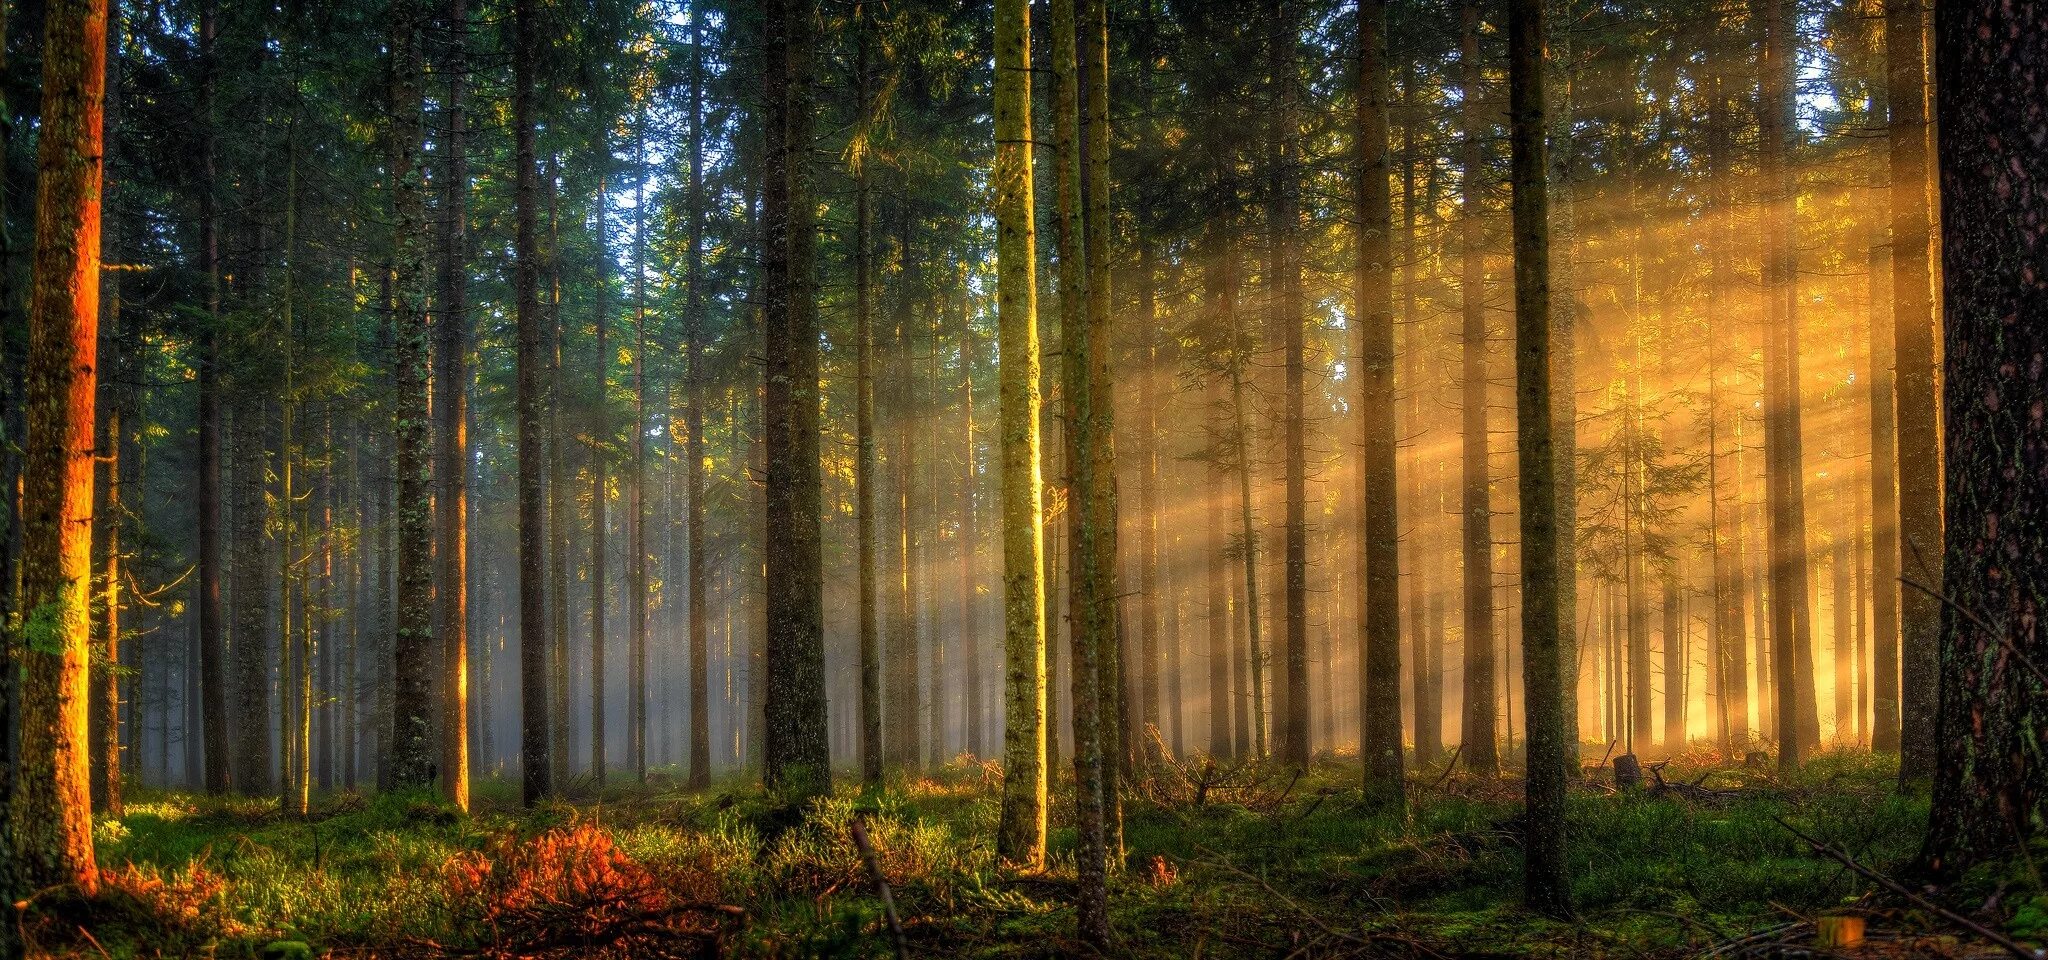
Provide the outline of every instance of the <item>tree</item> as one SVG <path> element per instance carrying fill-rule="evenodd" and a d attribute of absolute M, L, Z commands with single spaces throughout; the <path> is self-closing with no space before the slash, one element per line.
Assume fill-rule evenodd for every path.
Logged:
<path fill-rule="evenodd" d="M 1563 689 L 1562 635 L 1571 625 L 1559 615 L 1559 585 L 1562 578 L 1556 485 L 1560 470 L 1554 450 L 1549 265 L 1550 247 L 1545 87 L 1546 33 L 1542 0 L 1512 0 L 1508 12 L 1512 209 L 1514 249 L 1519 517 L 1521 536 L 1523 683 L 1526 694 L 1527 772 L 1524 830 L 1525 898 L 1532 908 L 1558 918 L 1570 914 L 1570 887 L 1565 849 L 1566 788 L 1569 775 Z"/>
<path fill-rule="evenodd" d="M 812 51 L 816 12 L 814 0 L 765 0 L 766 37 L 763 291 L 766 323 L 765 422 L 767 528 L 778 533 L 764 544 L 766 578 L 777 587 L 767 595 L 765 783 L 793 797 L 804 798 L 829 790 L 823 644 L 823 593 L 820 522 L 818 331 L 815 298 L 815 222 L 808 157 L 813 110 Z"/>
<path fill-rule="evenodd" d="M 438 419 L 436 468 L 441 492 L 435 503 L 439 514 L 438 628 L 442 639 L 442 699 L 440 767 L 443 792 L 460 810 L 469 808 L 468 680 L 468 478 L 467 389 L 469 381 L 468 226 L 469 165 L 466 141 L 467 33 L 467 0 L 447 0 L 442 28 L 447 32 L 443 66 L 448 75 L 442 148 L 446 155 L 443 188 L 440 314 L 437 335 L 434 409 Z"/>
<path fill-rule="evenodd" d="M 538 298 L 540 259 L 537 240 L 538 195 L 535 101 L 536 68 L 541 52 L 537 0 L 514 0 L 513 117 L 515 148 L 515 247 L 514 288 L 517 344 L 516 377 L 518 488 L 518 534 L 522 800 L 529 808 L 553 792 L 549 637 L 543 557 L 547 534 L 543 432 L 543 317 Z"/>
<path fill-rule="evenodd" d="M 420 238 L 426 225 L 421 163 L 421 41 L 423 12 L 419 0 L 391 0 L 387 9 L 390 34 L 389 129 L 387 133 L 392 221 L 392 324 L 395 334 L 397 583 L 391 783 L 394 787 L 429 785 L 436 779 L 431 706 L 435 702 L 432 509 L 427 424 L 428 393 L 425 264 Z"/>
<path fill-rule="evenodd" d="M 1485 270 L 1481 191 L 1484 176 L 1479 55 L 1480 10 L 1469 0 L 1461 7 L 1460 83 L 1463 120 L 1461 210 L 1462 279 L 1460 296 L 1462 317 L 1462 386 L 1464 657 L 1465 676 L 1462 761 L 1468 771 L 1481 776 L 1497 775 L 1500 768 L 1497 743 L 1497 687 L 1493 621 L 1494 614 L 1488 429 L 1486 404 L 1487 330 L 1484 299 Z"/>
<path fill-rule="evenodd" d="M 1897 451 L 1940 450 L 1942 418 L 1936 383 L 1936 317 L 1930 267 L 1933 255 L 1930 216 L 1932 178 L 1928 163 L 1927 77 L 1921 0 L 1886 0 L 1885 13 L 1890 191 L 1895 424 Z M 1882 634 L 1875 678 L 1879 692 L 1874 747 L 1901 750 L 1901 780 L 1923 780 L 1933 772 L 1942 603 L 1929 589 L 1898 590 L 1897 660 L 1892 659 L 1891 637 Z M 1897 522 L 1884 566 L 1890 574 L 1881 589 L 1894 590 L 1898 575 L 1927 589 L 1943 582 L 1942 481 L 1939 456 L 1897 456 Z"/>
<path fill-rule="evenodd" d="M 1285 529 L 1284 574 L 1285 642 L 1279 716 L 1279 756 L 1285 762 L 1305 770 L 1310 760 L 1307 581 L 1307 463 L 1304 412 L 1305 347 L 1301 267 L 1294 250 L 1300 230 L 1299 188 L 1294 167 L 1298 129 L 1294 114 L 1299 82 L 1299 35 L 1293 10 L 1285 0 L 1269 0 L 1268 49 L 1273 97 L 1268 209 L 1271 229 L 1274 296 L 1270 306 L 1282 340 L 1283 364 Z"/>
<path fill-rule="evenodd" d="M 647 348 L 647 230 L 646 219 L 648 167 L 646 161 L 647 110 L 644 101 L 638 109 L 635 125 L 636 185 L 634 213 L 634 341 L 632 365 L 633 413 L 631 424 L 631 465 L 629 469 L 627 500 L 627 561 L 629 633 L 629 765 L 637 782 L 647 781 L 648 647 L 648 577 L 644 490 L 646 469 L 645 356 Z"/>
<path fill-rule="evenodd" d="M 1796 318 L 1796 254 L 1790 235 L 1796 216 L 1796 182 L 1785 159 L 1793 131 L 1794 24 L 1788 0 L 1755 0 L 1753 7 L 1763 38 L 1758 124 L 1762 154 L 1760 162 L 1769 213 L 1765 216 L 1764 285 L 1769 302 L 1765 332 L 1766 458 L 1771 634 L 1780 769 L 1790 771 L 1800 766 L 1804 749 L 1818 742 L 1811 660 L 1807 570 L 1800 444 L 1798 329 Z"/>
<path fill-rule="evenodd" d="M 702 21 L 694 6 L 690 14 L 691 58 L 689 76 L 690 131 L 689 152 L 689 248 L 686 255 L 685 351 L 686 433 L 686 545 L 687 555 L 689 691 L 690 713 L 688 786 L 701 790 L 710 784 L 709 690 L 707 589 L 709 577 L 704 557 L 705 541 L 703 411 L 705 403 L 701 348 L 704 337 L 703 251 L 705 222 L 704 169 L 704 45 Z"/>
<path fill-rule="evenodd" d="M 875 549 L 877 496 L 874 487 L 876 465 L 873 305 L 873 223 L 871 174 L 867 163 L 872 144 L 875 105 L 869 63 L 873 26 L 868 6 L 863 2 L 854 6 L 859 131 L 855 145 L 849 148 L 849 160 L 855 180 L 854 276 L 856 360 L 856 441 L 855 488 L 857 535 L 859 697 L 862 783 L 879 787 L 884 774 L 882 670 Z"/>
<path fill-rule="evenodd" d="M 220 316 L 219 215 L 215 193 L 217 176 L 214 48 L 217 35 L 217 16 L 214 0 L 204 0 L 200 11 L 198 109 L 201 127 L 199 147 L 199 266 L 206 289 L 205 318 L 201 326 L 197 382 L 198 508 L 197 544 L 199 664 L 205 783 L 209 793 L 224 794 L 231 788 L 228 712 L 227 650 L 221 597 L 222 475 L 220 459 L 222 442 Z"/>
<path fill-rule="evenodd" d="M 1040 363 L 1036 310 L 1036 246 L 1032 173 L 1030 6 L 1028 0 L 999 0 L 996 16 L 995 168 L 992 175 L 998 231 L 998 293 L 1005 680 L 1004 785 L 997 842 L 999 857 L 1028 869 L 1040 869 L 1045 861 L 1048 800 L 1046 642 L 1043 520 L 1039 410 Z"/>
<path fill-rule="evenodd" d="M 88 726 L 91 562 L 101 207 L 107 0 L 53 0 L 45 10 L 33 284 L 29 304 L 30 341 L 24 398 L 26 419 L 23 507 L 21 690 L 19 774 L 9 811 L 17 874 L 29 891 L 65 883 L 90 897 L 99 889 L 91 824 Z"/>
<path fill-rule="evenodd" d="M 1080 938 L 1099 947 L 1108 943 L 1106 884 L 1108 769 L 1106 741 L 1111 722 L 1102 705 L 1105 639 L 1111 637 L 1105 612 L 1112 598 L 1101 589 L 1099 555 L 1105 532 L 1098 525 L 1098 485 L 1096 447 L 1108 441 L 1094 433 L 1098 426 L 1091 369 L 1095 343 L 1090 331 L 1091 272 L 1087 252 L 1083 122 L 1082 72 L 1086 67 L 1078 47 L 1083 13 L 1072 0 L 1055 0 L 1050 8 L 1056 167 L 1061 340 L 1069 521 L 1069 618 L 1077 831 L 1077 925 Z"/>
<path fill-rule="evenodd" d="M 1394 345 L 1392 221 L 1388 135 L 1387 3 L 1383 0 L 1362 0 L 1358 3 L 1356 138 L 1354 146 L 1354 200 L 1359 232 L 1354 278 L 1359 337 L 1361 469 L 1364 477 L 1359 516 L 1360 650 L 1361 754 L 1365 761 L 1365 790 L 1381 804 L 1398 811 L 1404 800 L 1400 673 L 1400 539 L 1397 490 Z"/>
<path fill-rule="evenodd" d="M 2048 303 L 2040 290 L 2048 265 L 2042 225 L 2048 222 L 2048 156 L 2038 146 L 2048 129 L 2048 97 L 2038 81 L 2048 64 L 2048 3 L 2041 0 L 1966 0 L 1941 4 L 1934 22 L 1943 273 L 1946 536 L 1940 652 L 1940 694 L 1931 814 L 1921 864 L 1938 880 L 1952 878 L 1974 862 L 2021 849 L 2034 834 L 2048 796 L 2048 771 L 2028 759 L 2043 727 L 2040 666 L 2048 657 L 2034 619 L 2037 599 L 2048 591 L 2048 449 L 2039 412 L 2048 398 L 2038 367 L 2048 352 Z"/>

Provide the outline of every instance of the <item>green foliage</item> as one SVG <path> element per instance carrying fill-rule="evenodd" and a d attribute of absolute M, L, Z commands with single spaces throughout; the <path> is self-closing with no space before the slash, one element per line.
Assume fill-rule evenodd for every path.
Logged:
<path fill-rule="evenodd" d="M 888 956 L 882 903 L 850 833 L 854 817 L 862 817 L 914 949 L 970 956 L 1037 956 L 1060 951 L 1069 933 L 1073 838 L 1068 806 L 1056 799 L 1051 870 L 1033 878 L 1002 875 L 993 858 L 997 787 L 977 769 L 955 769 L 865 793 L 851 784 L 811 801 L 793 822 L 757 787 L 691 794 L 659 788 L 610 792 L 602 802 L 521 812 L 502 784 L 480 783 L 473 817 L 456 814 L 428 793 L 329 797 L 307 822 L 281 817 L 273 801 L 145 794 L 132 799 L 126 817 L 101 824 L 102 862 L 126 874 L 127 921 L 94 930 L 117 956 L 178 916 L 179 943 L 212 943 L 226 956 L 298 956 L 287 951 L 428 941 L 474 949 L 509 949 L 508 918 L 547 916 L 638 902 L 704 911 L 672 935 L 712 936 L 738 956 Z M 1833 908 L 1869 889 L 1859 878 L 1809 851 L 1774 821 L 1779 817 L 1881 869 L 1897 869 L 1916 852 L 1926 800 L 1895 792 L 1888 764 L 1863 755 L 1831 754 L 1785 784 L 1717 769 L 1705 783 L 1734 792 L 1713 803 L 1581 786 L 1570 799 L 1574 894 L 1588 923 L 1573 930 L 1534 920 L 1519 909 L 1518 783 L 1418 777 L 1408 819 L 1370 813 L 1344 764 L 1323 764 L 1289 789 L 1216 791 L 1202 802 L 1131 797 L 1125 806 L 1129 856 L 1112 892 L 1117 936 L 1132 956 L 1256 956 L 1343 937 L 1403 937 L 1448 954 L 1555 955 L 1564 943 L 1591 953 L 1664 953 L 1775 924 L 1783 912 Z M 2048 934 L 2048 903 L 2030 898 L 2016 905 L 2008 925 L 2020 937 Z M 1680 761 L 1664 772 L 1674 783 L 1711 770 Z M 743 908 L 743 926 L 715 906 Z M 589 898 L 617 886 L 633 897 Z"/>

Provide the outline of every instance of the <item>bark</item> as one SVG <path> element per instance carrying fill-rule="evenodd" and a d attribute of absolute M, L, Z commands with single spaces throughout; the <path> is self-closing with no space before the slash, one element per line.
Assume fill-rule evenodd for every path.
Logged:
<path fill-rule="evenodd" d="M 53 0 L 45 10 L 35 235 L 24 404 L 22 615 L 19 770 L 9 809 L 16 876 L 26 891 L 68 883 L 90 898 L 99 888 L 92 835 L 88 730 L 91 556 L 102 172 L 102 116 L 106 62 L 107 0 Z"/>
<path fill-rule="evenodd" d="M 1107 738 L 1111 720 L 1102 702 L 1105 631 L 1105 597 L 1099 588 L 1097 559 L 1103 535 L 1094 506 L 1099 485 L 1093 448 L 1099 443 L 1092 386 L 1089 287 L 1092 276 L 1086 256 L 1082 112 L 1086 102 L 1081 92 L 1080 13 L 1074 0 L 1054 0 L 1050 8 L 1057 195 L 1061 320 L 1062 392 L 1064 403 L 1070 545 L 1068 618 L 1071 647 L 1072 721 L 1076 786 L 1077 933 L 1081 939 L 1102 948 L 1108 941 L 1106 878 L 1107 856 Z"/>
<path fill-rule="evenodd" d="M 998 303 L 1005 658 L 1004 784 L 997 842 L 999 858 L 1029 869 L 1040 869 L 1045 863 L 1048 797 L 1045 559 L 1040 430 L 1040 350 L 1037 321 L 1032 150 L 1030 15 L 1029 0 L 999 0 L 996 15 L 995 168 L 992 175 L 998 234 Z"/>
<path fill-rule="evenodd" d="M 421 42 L 423 11 L 419 0 L 392 0 L 388 8 L 391 62 L 389 129 L 394 343 L 397 592 L 393 684 L 393 736 L 390 783 L 395 788 L 432 785 L 436 772 L 432 712 L 437 660 L 434 638 L 432 496 L 429 474 L 426 279 L 424 252 L 420 239 L 426 228 L 421 136 Z"/>
<path fill-rule="evenodd" d="M 438 548 L 437 594 L 442 666 L 440 770 L 442 791 L 457 808 L 469 808 L 468 585 L 468 411 L 467 404 L 469 335 L 467 205 L 470 182 L 467 149 L 467 0 L 446 0 L 444 69 L 448 75 L 441 148 L 446 155 L 442 205 L 440 316 L 437 328 L 434 412 L 437 418 Z"/>
<path fill-rule="evenodd" d="M 1764 289 L 1770 301 L 1765 339 L 1767 497 L 1770 526 L 1769 555 L 1771 621 L 1780 769 L 1788 771 L 1798 768 L 1805 750 L 1817 741 L 1810 642 L 1809 573 L 1807 569 L 1800 444 L 1798 332 L 1796 317 L 1796 256 L 1792 241 L 1796 215 L 1796 181 L 1786 157 L 1793 136 L 1794 24 L 1787 0 L 1755 0 L 1754 7 L 1764 37 L 1759 122 L 1762 174 L 1766 193 Z"/>
<path fill-rule="evenodd" d="M 646 161 L 646 106 L 641 105 L 635 126 L 636 177 L 634 244 L 634 342 L 631 372 L 633 384 L 633 417 L 630 425 L 631 462 L 628 476 L 626 512 L 629 658 L 628 701 L 628 764 L 637 782 L 647 782 L 648 648 L 648 578 L 644 491 L 646 466 L 645 371 L 647 304 L 646 210 L 648 169 Z"/>
<path fill-rule="evenodd" d="M 1461 758 L 1467 770 L 1482 777 L 1499 774 L 1496 662 L 1493 622 L 1492 542 L 1486 399 L 1487 327 L 1484 311 L 1484 255 L 1480 189 L 1485 175 L 1479 138 L 1482 134 L 1479 46 L 1480 11 L 1476 3 L 1468 2 L 1462 7 L 1461 86 L 1463 107 L 1461 227 L 1462 263 L 1462 387 L 1464 658 L 1464 696 Z"/>
<path fill-rule="evenodd" d="M 1272 324 L 1280 328 L 1283 356 L 1283 432 L 1285 536 L 1283 569 L 1284 645 L 1278 715 L 1278 753 L 1283 762 L 1305 769 L 1310 759 L 1307 594 L 1306 454 L 1304 420 L 1304 340 L 1300 265 L 1294 252 L 1300 227 L 1299 188 L 1295 181 L 1295 105 L 1298 83 L 1299 32 L 1286 0 L 1269 0 L 1268 51 L 1273 100 L 1270 133 L 1269 209 L 1275 294 L 1272 304 Z"/>
<path fill-rule="evenodd" d="M 1963 0 L 1939 5 L 1934 25 L 1943 281 L 1946 532 L 1940 646 L 1940 688 L 1931 815 L 1921 864 L 1936 882 L 1956 878 L 1972 863 L 1998 856 L 2024 857 L 2048 797 L 2048 769 L 2036 760 L 2044 719 L 2040 672 L 2048 657 L 2036 610 L 2048 589 L 2048 427 L 2040 413 L 2047 403 L 2048 305 L 2041 282 L 2048 273 L 2048 156 L 2039 145 L 2048 132 L 2048 95 L 2039 80 L 2048 73 L 2048 3 L 2041 0 Z"/>
<path fill-rule="evenodd" d="M 1887 97 L 1890 107 L 1888 138 L 1890 168 L 1893 329 L 1895 352 L 1895 417 L 1897 450 L 1940 451 L 1943 438 L 1942 400 L 1937 394 L 1935 337 L 1939 326 L 1933 305 L 1931 203 L 1932 177 L 1927 154 L 1927 66 L 1924 51 L 1924 21 L 1920 0 L 1886 0 Z M 1928 589 L 1906 588 L 1899 593 L 1899 721 L 1902 782 L 1923 780 L 1933 773 L 1942 604 Z M 1924 588 L 1943 583 L 1943 480 L 1940 456 L 1917 455 L 1897 457 L 1897 524 L 1898 574 Z M 1888 702 L 1879 707 L 1881 729 L 1889 725 L 1891 685 L 1881 687 Z"/>
<path fill-rule="evenodd" d="M 197 377 L 198 511 L 198 582 L 199 708 L 203 737 L 205 787 L 209 793 L 222 794 L 231 789 L 227 685 L 227 647 L 221 597 L 222 477 L 220 460 L 222 443 L 220 316 L 219 215 L 215 198 L 217 122 L 214 109 L 214 44 L 217 30 L 215 0 L 205 0 L 200 13 L 198 113 L 201 121 L 199 172 L 199 267 L 205 278 L 207 318 L 202 327 Z"/>
<path fill-rule="evenodd" d="M 1561 471 L 1554 445 L 1549 206 L 1545 86 L 1546 27 L 1543 0 L 1511 0 L 1508 11 L 1512 212 L 1514 242 L 1516 391 L 1521 584 L 1521 629 L 1527 763 L 1524 832 L 1524 896 L 1530 908 L 1557 918 L 1571 914 L 1570 885 L 1565 839 L 1567 782 L 1575 773 L 1567 743 L 1562 652 L 1574 646 L 1564 639 L 1573 624 L 1559 615 L 1560 582 L 1569 576 L 1558 547 L 1560 531 L 1556 484 Z"/>
<path fill-rule="evenodd" d="M 536 0 L 515 0 L 513 11 L 513 113 L 515 168 L 515 249 L 514 286 L 517 350 L 516 375 L 519 603 L 522 801 L 529 808 L 553 793 L 550 665 L 544 560 L 548 538 L 544 482 L 549 450 L 544 448 L 543 326 L 546 318 L 538 301 L 540 258 L 537 241 L 537 212 L 535 74 L 541 48 Z"/>
<path fill-rule="evenodd" d="M 96 455 L 99 465 L 94 534 L 100 553 L 101 588 L 93 656 L 101 668 L 94 679 L 91 723 L 95 733 L 93 764 L 93 811 L 122 816 L 123 728 L 121 666 L 122 660 L 122 551 L 124 464 L 125 430 L 134 425 L 128 414 L 136 395 L 121 308 L 121 271 L 115 270 L 102 275 L 99 311 L 101 365 L 107 375 L 98 381 L 99 428 Z M 109 5 L 107 34 L 104 128 L 120 131 L 122 105 L 119 13 Z M 104 218 L 100 246 L 105 259 L 121 260 L 120 218 Z M 115 167 L 116 138 L 105 138 L 103 169 Z M 102 185 L 109 192 L 114 183 Z"/>
<path fill-rule="evenodd" d="M 590 465 L 590 552 L 588 570 L 590 586 L 589 675 L 590 773 L 595 784 L 603 785 L 607 770 L 606 666 L 609 534 L 609 458 L 614 435 L 609 416 L 609 397 L 613 358 L 609 340 L 609 293 L 613 259 L 608 246 L 609 171 L 599 174 L 595 202 L 598 227 L 593 233 L 597 250 L 594 290 L 594 365 L 587 451 Z M 610 118 L 601 119 L 595 146 L 607 168 L 611 154 L 609 140 Z"/>
<path fill-rule="evenodd" d="M 860 147 L 849 152 L 855 183 L 854 277 L 856 360 L 856 425 L 855 506 L 857 529 L 860 756 L 863 784 L 879 787 L 884 779 L 882 668 L 876 561 L 876 495 L 877 439 L 875 433 L 875 394 L 873 312 L 873 225 L 871 172 L 866 161 L 874 131 L 874 97 L 870 67 L 873 26 L 865 2 L 854 7 Z"/>
<path fill-rule="evenodd" d="M 814 276 L 815 220 L 808 160 L 813 115 L 812 46 L 817 13 L 813 0 L 767 0 L 765 93 L 767 142 L 764 190 L 765 395 L 766 513 L 768 528 L 777 532 L 764 545 L 766 580 L 777 586 L 767 595 L 764 782 L 794 798 L 807 798 L 830 790 L 824 674 L 820 506 L 818 334 Z"/>
<path fill-rule="evenodd" d="M 1400 545 L 1397 456 L 1390 172 L 1388 137 L 1387 3 L 1383 0 L 1359 0 L 1359 17 L 1354 196 L 1359 233 L 1354 278 L 1359 337 L 1361 471 L 1364 478 L 1358 531 L 1359 653 L 1360 740 L 1366 793 L 1387 808 L 1399 811 L 1404 802 L 1400 643 Z"/>
<path fill-rule="evenodd" d="M 689 182 L 689 245 L 686 255 L 685 371 L 687 399 L 685 458 L 687 462 L 686 523 L 690 727 L 688 786 L 700 791 L 710 784 L 710 738 L 707 589 L 708 571 L 705 555 L 705 492 L 703 430 L 704 390 L 702 360 L 704 302 L 702 253 L 705 223 L 704 164 L 704 65 L 702 25 L 696 17 L 691 18 Z"/>
<path fill-rule="evenodd" d="M 571 709 L 569 650 L 568 581 L 569 526 L 574 510 L 569 482 L 569 442 L 563 412 L 567 404 L 563 360 L 562 296 L 558 198 L 558 157 L 550 153 L 544 178 L 548 224 L 545 260 L 548 289 L 544 305 L 548 358 L 548 378 L 545 397 L 540 400 L 547 416 L 546 447 L 547 540 L 546 545 L 548 625 L 547 638 L 551 766 L 558 779 L 566 781 L 574 767 L 570 753 L 574 724 Z M 540 40 L 535 40 L 534 54 L 541 55 Z"/>

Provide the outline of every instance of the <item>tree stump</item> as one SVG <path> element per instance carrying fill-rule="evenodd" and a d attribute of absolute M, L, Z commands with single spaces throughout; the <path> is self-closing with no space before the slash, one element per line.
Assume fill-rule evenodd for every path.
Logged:
<path fill-rule="evenodd" d="M 1640 787 L 1642 782 L 1642 769 L 1638 759 L 1633 753 L 1621 755 L 1615 758 L 1613 768 L 1614 784 L 1617 789 L 1626 790 Z"/>
<path fill-rule="evenodd" d="M 1765 751 L 1752 750 L 1745 753 L 1744 766 L 1750 769 L 1764 769 L 1770 765 L 1770 757 Z"/>

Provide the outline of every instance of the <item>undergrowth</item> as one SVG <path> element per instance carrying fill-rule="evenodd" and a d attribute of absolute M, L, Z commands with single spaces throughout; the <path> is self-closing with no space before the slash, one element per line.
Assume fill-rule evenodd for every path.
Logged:
<path fill-rule="evenodd" d="M 699 794 L 664 785 L 612 789 L 600 797 L 517 810 L 515 784 L 479 783 L 473 814 L 457 814 L 426 793 L 326 796 L 308 821 L 282 817 L 273 803 L 137 791 L 124 817 L 99 823 L 102 894 L 89 902 L 54 891 L 30 900 L 22 926 L 43 955 L 281 957 L 300 955 L 553 957 L 890 956 L 883 906 L 852 836 L 856 817 L 866 828 L 914 955 L 1037 957 L 1083 954 L 1070 937 L 1074 840 L 1065 802 L 1055 797 L 1051 868 L 1031 877 L 999 871 L 993 852 L 1000 770 L 965 761 L 867 793 L 850 783 L 790 819 L 759 790 L 736 782 Z M 1661 774 L 1700 791 L 1618 791 L 1591 780 L 1574 790 L 1568 809 L 1577 924 L 1540 920 L 1519 909 L 1519 782 L 1417 772 L 1405 818 L 1369 809 L 1355 785 L 1356 764 L 1327 759 L 1303 776 L 1268 767 L 1163 766 L 1128 790 L 1123 819 L 1126 854 L 1111 897 L 1119 952 L 1133 956 L 1683 956 L 1703 945 L 1855 902 L 1869 884 L 1792 836 L 1779 818 L 1879 869 L 1898 869 L 1917 851 L 1926 802 L 1894 791 L 1891 766 L 1864 753 L 1823 755 L 1790 781 L 1722 765 L 1710 755 L 1677 758 Z M 2022 896 L 2019 924 L 2047 914 Z"/>

